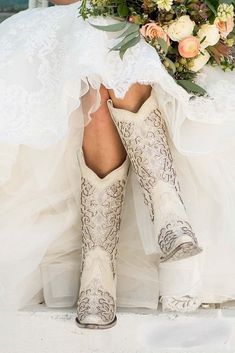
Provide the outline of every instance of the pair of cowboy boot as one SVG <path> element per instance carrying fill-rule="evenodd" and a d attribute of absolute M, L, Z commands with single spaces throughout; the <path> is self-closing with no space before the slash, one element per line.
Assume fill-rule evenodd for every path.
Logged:
<path fill-rule="evenodd" d="M 173 163 L 173 159 L 168 144 L 165 123 L 157 106 L 153 90 L 150 96 L 136 114 L 126 110 L 114 108 L 111 100 L 106 101 L 112 118 L 116 126 L 128 156 L 123 165 L 102 179 L 87 167 L 81 154 L 80 161 L 82 177 L 81 186 L 82 245 L 82 263 L 80 287 L 76 319 L 78 326 L 89 328 L 109 328 L 116 324 L 116 264 L 121 214 L 129 168 L 129 164 L 131 164 L 143 192 L 144 201 L 148 208 L 150 217 L 154 227 L 157 251 L 161 254 L 160 261 L 175 261 L 196 255 L 202 251 L 200 247 L 187 217 L 185 208 L 180 193 L 180 189 Z"/>

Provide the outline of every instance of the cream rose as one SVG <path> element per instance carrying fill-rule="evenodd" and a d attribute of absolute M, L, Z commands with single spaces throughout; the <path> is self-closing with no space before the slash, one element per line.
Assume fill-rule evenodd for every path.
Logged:
<path fill-rule="evenodd" d="M 201 49 L 205 49 L 206 47 L 215 45 L 218 41 L 219 41 L 220 37 L 219 31 L 215 24 L 212 25 L 208 24 L 203 24 L 199 30 L 197 35 L 201 43 Z"/>
<path fill-rule="evenodd" d="M 168 30 L 167 28 L 167 33 L 169 36 L 173 41 L 180 41 L 187 37 L 191 36 L 192 35 L 195 24 L 196 23 L 192 21 L 188 15 L 183 15 L 185 16 L 182 16 L 176 21 L 169 25 Z"/>
<path fill-rule="evenodd" d="M 228 21 L 223 21 L 218 18 L 216 18 L 214 23 L 218 29 L 220 34 L 221 38 L 225 39 L 228 35 L 233 30 L 234 26 L 234 19 L 231 17 L 230 17 L 226 20 Z"/>
<path fill-rule="evenodd" d="M 147 24 L 141 27 L 140 32 L 144 37 L 147 37 L 151 39 L 158 38 L 162 38 L 166 42 L 168 46 L 170 45 L 170 41 L 168 36 L 164 29 L 155 23 L 147 23 Z"/>
<path fill-rule="evenodd" d="M 210 58 L 210 56 L 208 52 L 206 51 L 204 51 L 203 54 L 199 54 L 197 57 L 192 60 L 190 64 L 189 69 L 194 72 L 197 72 L 202 69 L 202 67 L 206 65 Z"/>

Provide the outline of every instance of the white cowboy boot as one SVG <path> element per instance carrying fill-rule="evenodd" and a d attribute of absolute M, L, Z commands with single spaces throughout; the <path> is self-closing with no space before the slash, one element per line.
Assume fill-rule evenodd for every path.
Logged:
<path fill-rule="evenodd" d="M 162 255 L 159 261 L 171 261 L 186 258 L 200 253 L 202 250 L 198 245 L 196 237 L 188 220 L 183 202 L 180 195 L 180 190 L 173 164 L 173 160 L 167 139 L 165 124 L 157 105 L 153 89 L 151 94 L 136 114 L 126 110 L 114 108 L 112 100 L 108 100 L 108 107 L 118 130 L 142 189 L 144 196 L 145 202 L 148 207 L 150 216 L 153 223 L 158 245 L 158 249 Z"/>
<path fill-rule="evenodd" d="M 119 231 L 121 219 L 121 214 L 124 197 L 125 188 L 129 169 L 129 162 L 128 157 L 120 167 L 110 173 L 105 178 L 100 178 L 90 169 L 86 166 L 82 153 L 80 159 L 81 173 L 81 212 L 82 234 L 82 257 L 80 287 L 79 296 L 77 306 L 77 316 L 76 321 L 78 326 L 84 328 L 96 328 L 100 329 L 107 328 L 114 326 L 117 320 L 116 315 L 116 269 L 117 247 L 119 239 Z"/>

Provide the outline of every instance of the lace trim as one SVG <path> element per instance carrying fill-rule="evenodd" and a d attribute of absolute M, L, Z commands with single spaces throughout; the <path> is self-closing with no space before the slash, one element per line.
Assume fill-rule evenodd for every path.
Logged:
<path fill-rule="evenodd" d="M 225 72 L 218 68 L 207 65 L 202 70 L 197 77 L 196 83 L 206 89 L 208 93 L 208 97 L 196 97 L 190 100 L 187 106 L 186 114 L 189 119 L 192 120 L 204 123 L 215 124 L 221 123 L 225 121 L 234 121 L 235 102 L 233 93 L 235 90 L 235 74 L 230 72 Z M 223 109 L 220 109 L 222 105 Z"/>

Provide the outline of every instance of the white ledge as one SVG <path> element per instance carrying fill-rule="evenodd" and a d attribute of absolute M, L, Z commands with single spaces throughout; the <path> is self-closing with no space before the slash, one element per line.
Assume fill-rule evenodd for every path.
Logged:
<path fill-rule="evenodd" d="M 76 312 L 75 308 L 63 309 L 54 309 L 46 308 L 43 304 L 24 308 L 18 313 L 17 334 L 10 339 L 16 344 L 9 351 L 2 346 L 0 352 L 5 353 L 228 353 L 235 353 L 235 306 L 222 309 L 200 309 L 193 313 L 170 313 L 162 312 L 160 308 L 155 311 L 140 309 L 119 309 L 117 313 L 118 320 L 117 325 L 110 329 L 104 330 L 79 329 L 75 323 Z"/>

